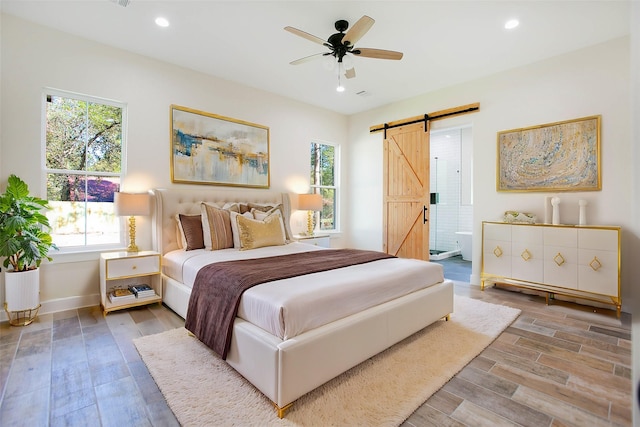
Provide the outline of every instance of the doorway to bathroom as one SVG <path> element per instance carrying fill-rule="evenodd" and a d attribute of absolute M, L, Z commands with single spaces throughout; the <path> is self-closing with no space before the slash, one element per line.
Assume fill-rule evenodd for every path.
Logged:
<path fill-rule="evenodd" d="M 429 237 L 430 259 L 437 261 L 452 257 L 460 256 L 464 261 L 471 261 L 472 231 L 473 218 L 472 199 L 473 192 L 472 135 L 472 126 L 465 126 L 434 131 L 430 132 L 430 222 Z"/>

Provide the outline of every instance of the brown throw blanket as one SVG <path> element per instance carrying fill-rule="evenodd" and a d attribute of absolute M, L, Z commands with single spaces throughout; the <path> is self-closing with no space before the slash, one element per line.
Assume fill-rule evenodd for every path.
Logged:
<path fill-rule="evenodd" d="M 197 274 L 190 298 L 185 327 L 225 360 L 230 346 L 233 326 L 242 292 L 258 284 L 375 261 L 394 257 L 386 253 L 351 249 L 329 249 L 325 250 L 299 253 L 262 258 L 212 263 L 202 268 Z"/>

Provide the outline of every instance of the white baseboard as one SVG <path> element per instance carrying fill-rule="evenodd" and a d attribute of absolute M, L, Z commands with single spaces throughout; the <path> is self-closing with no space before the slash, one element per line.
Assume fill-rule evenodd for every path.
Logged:
<path fill-rule="evenodd" d="M 45 301 L 41 301 L 41 307 L 37 315 L 47 314 L 70 310 L 100 305 L 100 295 L 96 293 L 91 295 L 81 296 L 75 296 L 66 298 L 62 298 Z M 4 309 L 0 314 L 0 322 L 8 321 L 8 317 Z"/>

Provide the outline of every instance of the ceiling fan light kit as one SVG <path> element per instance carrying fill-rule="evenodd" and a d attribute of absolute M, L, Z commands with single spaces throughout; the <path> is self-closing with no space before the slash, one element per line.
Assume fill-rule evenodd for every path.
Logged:
<path fill-rule="evenodd" d="M 290 65 L 298 65 L 316 59 L 326 57 L 330 58 L 330 61 L 325 61 L 325 67 L 329 69 L 335 69 L 338 75 L 338 84 L 337 91 L 342 92 L 345 90 L 341 83 L 340 76 L 343 75 L 348 79 L 354 78 L 356 74 L 353 64 L 353 55 L 364 57 L 391 60 L 400 60 L 404 54 L 400 52 L 380 49 L 368 48 L 355 48 L 355 44 L 366 34 L 373 25 L 375 21 L 364 14 L 349 30 L 349 23 L 345 20 L 337 20 L 334 25 L 338 32 L 331 35 L 326 41 L 321 38 L 308 33 L 293 27 L 288 26 L 284 28 L 285 30 L 315 43 L 325 46 L 330 51 L 319 53 L 292 61 Z"/>

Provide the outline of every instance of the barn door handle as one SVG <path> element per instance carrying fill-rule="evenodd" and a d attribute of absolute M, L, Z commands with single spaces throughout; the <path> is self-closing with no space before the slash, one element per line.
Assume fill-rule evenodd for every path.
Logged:
<path fill-rule="evenodd" d="M 427 217 L 427 213 L 428 207 L 427 209 L 426 205 L 423 205 L 423 224 L 426 224 L 428 220 Z"/>

